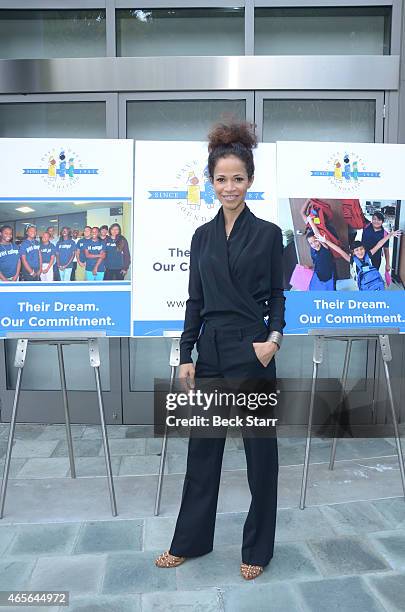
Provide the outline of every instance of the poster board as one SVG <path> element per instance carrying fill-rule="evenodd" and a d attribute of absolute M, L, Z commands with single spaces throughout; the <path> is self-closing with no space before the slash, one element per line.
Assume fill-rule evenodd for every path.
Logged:
<path fill-rule="evenodd" d="M 197 227 L 211 220 L 221 208 L 208 177 L 207 166 L 207 142 L 168 142 L 136 141 L 135 149 L 134 243 L 137 247 L 134 263 L 133 336 L 138 337 L 162 336 L 165 331 L 182 331 L 188 290 L 189 251 L 192 235 Z M 272 144 L 260 144 L 254 152 L 255 166 L 255 180 L 247 195 L 247 205 L 258 217 L 277 223 L 276 186 L 276 146 Z"/>
<path fill-rule="evenodd" d="M 286 334 L 307 334 L 309 329 L 325 328 L 354 329 L 378 327 L 397 327 L 405 333 L 405 307 L 403 257 L 404 237 L 393 236 L 377 249 L 378 242 L 395 229 L 405 230 L 405 182 L 403 176 L 405 157 L 405 146 L 381 144 L 300 142 L 277 142 L 277 181 L 279 220 L 285 239 L 284 261 L 286 300 Z M 320 243 L 317 234 L 329 241 Z"/>
<path fill-rule="evenodd" d="M 130 336 L 131 288 L 132 271 L 130 264 L 122 280 L 104 280 L 107 261 L 110 268 L 117 264 L 117 253 L 113 254 L 114 245 L 110 244 L 110 257 L 102 261 L 97 255 L 102 252 L 101 236 L 89 238 L 90 242 L 80 245 L 80 264 L 77 259 L 77 240 L 82 239 L 85 226 L 98 227 L 105 225 L 119 224 L 128 244 L 128 251 L 132 252 L 133 144 L 131 140 L 48 139 L 0 139 L 0 227 L 7 226 L 7 239 L 0 242 L 0 271 L 4 275 L 0 287 L 0 337 L 6 337 L 8 332 L 18 332 L 23 336 L 25 332 L 84 332 L 105 331 L 107 336 Z M 42 260 L 52 265 L 39 268 L 38 251 Z M 16 260 L 20 260 L 21 272 L 16 276 Z M 85 257 L 85 246 L 89 255 L 96 254 L 93 258 Z M 61 238 L 60 233 L 63 228 L 68 229 Z M 42 237 L 50 238 L 43 244 Z M 23 264 L 22 253 L 27 264 Z M 56 265 L 58 255 L 60 266 Z"/>

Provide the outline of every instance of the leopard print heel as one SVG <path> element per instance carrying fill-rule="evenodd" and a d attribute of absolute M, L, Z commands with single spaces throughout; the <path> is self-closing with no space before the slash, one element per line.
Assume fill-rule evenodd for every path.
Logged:
<path fill-rule="evenodd" d="M 162 568 L 169 568 L 178 566 L 182 564 L 186 559 L 185 557 L 179 557 L 171 555 L 169 551 L 165 551 L 165 552 L 158 556 L 155 562 L 155 566 Z"/>
<path fill-rule="evenodd" d="M 242 562 L 240 569 L 242 575 L 245 580 L 251 580 L 256 578 L 262 573 L 263 573 L 264 568 L 261 566 L 251 565 L 243 563 Z"/>

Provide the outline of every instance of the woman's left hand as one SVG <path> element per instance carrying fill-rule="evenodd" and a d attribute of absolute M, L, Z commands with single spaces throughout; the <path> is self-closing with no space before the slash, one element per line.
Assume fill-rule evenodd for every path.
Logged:
<path fill-rule="evenodd" d="M 265 342 L 254 342 L 253 347 L 255 351 L 257 357 L 264 367 L 267 367 L 274 355 L 278 351 L 279 347 L 277 343 L 270 341 Z"/>

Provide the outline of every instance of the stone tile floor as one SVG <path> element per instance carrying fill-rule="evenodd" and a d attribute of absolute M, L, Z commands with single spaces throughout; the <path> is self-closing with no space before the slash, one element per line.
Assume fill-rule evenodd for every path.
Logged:
<path fill-rule="evenodd" d="M 170 439 L 160 516 L 153 514 L 161 441 L 153 437 L 149 426 L 109 426 L 109 434 L 119 516 L 114 519 L 111 515 L 100 430 L 94 426 L 72 426 L 78 479 L 70 479 L 64 425 L 17 425 L 4 518 L 0 522 L 0 590 L 70 590 L 70 606 L 58 609 L 79 612 L 241 611 L 276 612 L 352 612 L 396 611 L 405 610 L 405 508 L 394 441 L 390 439 L 339 440 L 335 470 L 328 470 L 330 440 L 313 438 L 306 509 L 298 509 L 305 439 L 279 437 L 280 477 L 275 556 L 263 575 L 253 583 L 246 583 L 239 575 L 241 533 L 249 500 L 241 439 L 228 438 L 224 459 L 214 550 L 210 555 L 188 561 L 180 567 L 171 570 L 157 569 L 153 563 L 155 556 L 169 546 L 180 500 L 184 472 L 187 440 Z M 2 470 L 9 426 L 0 424 L 0 466 Z M 54 610 L 58 608 L 19 607 L 20 610 Z"/>

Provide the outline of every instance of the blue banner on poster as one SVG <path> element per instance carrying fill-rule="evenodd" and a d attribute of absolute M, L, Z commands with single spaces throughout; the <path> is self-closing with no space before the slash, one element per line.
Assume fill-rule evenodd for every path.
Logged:
<path fill-rule="evenodd" d="M 323 329 L 327 328 L 336 329 L 396 327 L 400 328 L 401 333 L 405 333 L 405 301 L 403 291 L 398 291 L 329 292 L 286 292 L 286 326 L 283 332 L 293 334 L 307 334 L 310 329 Z"/>
<path fill-rule="evenodd" d="M 90 291 L 64 293 L 60 292 L 3 292 L 0 303 L 0 337 L 6 337 L 8 332 L 59 332 L 63 331 L 82 332 L 105 331 L 108 336 L 130 336 L 130 292 L 120 291 L 110 291 L 106 287 L 102 292 Z"/>
<path fill-rule="evenodd" d="M 170 321 L 156 320 L 150 320 L 148 321 L 134 321 L 133 326 L 133 336 L 138 337 L 162 337 L 164 334 L 164 332 L 171 331 L 179 331 L 179 336 L 183 330 L 184 323 L 183 320 Z"/>
<path fill-rule="evenodd" d="M 174 200 L 187 199 L 188 193 L 184 190 L 174 191 L 176 190 L 149 190 L 149 199 L 158 200 Z M 247 200 L 264 200 L 264 192 L 260 192 L 248 191 L 245 198 Z M 212 190 L 208 191 L 209 192 L 200 190 L 199 193 L 199 198 L 207 202 L 211 202 L 213 196 L 212 194 Z"/>

